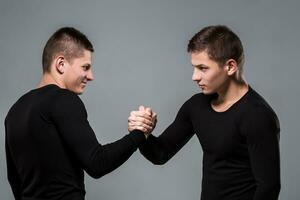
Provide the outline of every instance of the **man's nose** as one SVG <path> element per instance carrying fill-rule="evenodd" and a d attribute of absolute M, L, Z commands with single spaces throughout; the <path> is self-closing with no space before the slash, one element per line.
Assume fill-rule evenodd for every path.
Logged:
<path fill-rule="evenodd" d="M 194 68 L 192 76 L 192 80 L 195 81 L 200 81 L 201 79 L 201 74 L 199 70 L 200 69 Z"/>
<path fill-rule="evenodd" d="M 88 75 L 87 73 L 87 78 L 90 82 L 91 81 L 95 78 L 94 77 L 92 70 L 89 70 Z"/>

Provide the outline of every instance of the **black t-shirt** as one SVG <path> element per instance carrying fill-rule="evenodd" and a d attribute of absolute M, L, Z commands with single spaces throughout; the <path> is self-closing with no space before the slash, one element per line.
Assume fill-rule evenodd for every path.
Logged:
<path fill-rule="evenodd" d="M 146 143 L 140 147 L 141 153 L 149 160 L 155 164 L 164 164 L 180 150 L 195 133 L 199 140 L 203 150 L 203 170 L 201 200 L 277 200 L 280 189 L 280 170 L 279 147 L 279 134 L 280 130 L 278 118 L 272 109 L 261 96 L 249 87 L 249 91 L 237 102 L 224 112 L 216 112 L 211 106 L 211 101 L 217 95 L 205 95 L 201 93 L 195 95 L 186 102 L 184 104 L 179 111 L 175 120 L 159 137 L 149 136 Z"/>
<path fill-rule="evenodd" d="M 83 200 L 85 194 L 83 169 L 92 177 L 98 178 L 114 170 L 128 159 L 141 143 L 145 141 L 143 133 L 139 131 L 134 131 L 115 142 L 104 145 L 99 144 L 93 131 L 87 119 L 87 113 L 83 103 L 76 94 L 68 90 L 62 89 L 55 85 L 46 85 L 48 86 L 33 90 L 22 96 L 12 107 L 8 113 L 5 121 L 6 137 L 6 149 L 8 176 L 14 195 L 17 200 L 21 199 L 32 200 L 44 199 Z"/>

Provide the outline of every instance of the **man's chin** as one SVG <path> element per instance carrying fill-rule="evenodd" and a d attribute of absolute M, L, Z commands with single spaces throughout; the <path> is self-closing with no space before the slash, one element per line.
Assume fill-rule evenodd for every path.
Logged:
<path fill-rule="evenodd" d="M 78 89 L 76 90 L 72 90 L 72 92 L 76 93 L 78 95 L 84 94 L 83 93 L 84 90 L 82 89 Z"/>
<path fill-rule="evenodd" d="M 84 90 L 83 89 L 78 91 L 77 90 L 76 94 L 79 95 L 83 94 Z"/>
<path fill-rule="evenodd" d="M 202 92 L 204 95 L 210 95 L 214 93 L 214 92 L 209 90 L 203 89 Z"/>

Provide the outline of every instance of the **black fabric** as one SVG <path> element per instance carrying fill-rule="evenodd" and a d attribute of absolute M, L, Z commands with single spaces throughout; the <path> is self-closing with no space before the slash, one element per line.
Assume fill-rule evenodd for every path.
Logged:
<path fill-rule="evenodd" d="M 280 188 L 280 169 L 279 146 L 279 134 L 280 130 L 278 118 L 273 110 L 261 96 L 251 88 L 248 92 L 236 103 L 224 112 L 217 112 L 212 109 L 211 102 L 217 95 L 211 95 L 197 94 L 188 100 L 180 109 L 174 122 L 158 137 L 150 135 L 144 144 L 140 148 L 141 153 L 149 160 L 155 164 L 164 164 L 180 150 L 195 133 L 199 140 L 203 150 L 203 170 L 201 200 L 274 200 L 278 199 Z"/>
<path fill-rule="evenodd" d="M 85 195 L 84 182 L 84 169 L 91 177 L 98 178 L 114 170 L 128 159 L 141 143 L 145 142 L 145 135 L 140 131 L 134 131 L 115 142 L 104 145 L 99 144 L 93 131 L 89 124 L 85 107 L 79 97 L 74 93 L 64 89 L 61 89 L 55 85 L 48 85 L 44 87 L 30 91 L 19 99 L 12 107 L 8 113 L 5 120 L 6 138 L 6 150 L 8 179 L 11 185 L 16 200 L 24 199 L 29 200 L 61 199 L 65 200 L 74 199 L 83 200 Z"/>

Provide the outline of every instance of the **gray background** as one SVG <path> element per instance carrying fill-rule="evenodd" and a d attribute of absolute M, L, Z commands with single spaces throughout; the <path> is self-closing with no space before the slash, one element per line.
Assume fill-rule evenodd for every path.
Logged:
<path fill-rule="evenodd" d="M 300 30 L 299 15 L 300 1 L 258 0 L 228 0 L 224 1 L 208 0 L 202 1 L 198 0 L 172 1 L 161 0 L 141 1 L 136 0 L 78 1 L 0 0 L 0 89 L 1 93 L 0 110 L 1 123 L 0 128 L 0 200 L 12 199 L 11 189 L 7 181 L 4 141 L 4 131 L 3 120 L 10 106 L 23 94 L 36 86 L 41 76 L 41 52 L 46 41 L 55 30 L 62 26 L 73 26 L 83 31 L 93 43 L 96 51 L 94 55 L 93 64 L 95 79 L 87 88 L 82 98 L 89 113 L 89 120 L 100 142 L 104 144 L 118 139 L 127 133 L 127 119 L 129 112 L 142 104 L 151 106 L 159 115 L 159 121 L 153 134 L 158 135 L 174 118 L 180 106 L 191 96 L 199 91 L 197 87 L 191 80 L 192 69 L 186 49 L 187 41 L 204 26 L 214 24 L 225 24 L 232 28 L 240 37 L 244 45 L 246 55 L 245 74 L 250 85 L 263 95 L 278 114 L 281 124 L 282 189 L 280 196 L 281 200 L 299 200 L 300 167 L 299 146 L 299 107 L 296 103 L 300 96 L 298 84 L 299 71 L 299 34 Z M 193 137 L 189 142 L 173 159 L 163 166 L 155 166 L 143 158 L 138 151 L 122 166 L 112 173 L 96 180 L 86 176 L 87 199 L 124 200 L 166 200 L 199 199 L 200 193 L 202 152 L 197 139 Z"/>

